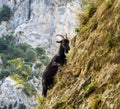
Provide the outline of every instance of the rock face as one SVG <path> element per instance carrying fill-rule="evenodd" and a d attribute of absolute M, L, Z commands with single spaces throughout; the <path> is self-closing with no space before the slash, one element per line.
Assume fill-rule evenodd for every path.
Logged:
<path fill-rule="evenodd" d="M 36 96 L 32 95 L 34 96 L 29 97 L 24 93 L 22 89 L 23 89 L 23 85 L 22 84 L 18 84 L 13 80 L 11 78 L 7 77 L 4 81 L 0 81 L 0 109 L 37 109 L 38 101 L 36 100 Z M 29 82 L 35 85 L 36 85 L 37 89 L 39 86 L 39 88 L 40 93 L 41 85 L 40 88 L 39 85 L 40 85 L 39 81 L 38 80 L 34 78 L 34 79 Z"/>
<path fill-rule="evenodd" d="M 45 48 L 48 52 L 50 54 L 54 53 L 55 49 L 56 51 L 56 47 L 55 40 L 56 40 L 55 35 L 59 33 L 63 34 L 67 33 L 69 37 L 70 36 L 74 36 L 75 34 L 74 30 L 78 23 L 77 18 L 77 16 L 76 16 L 81 7 L 80 8 L 81 3 L 80 0 L 55 0 L 57 1 L 51 0 L 4 0 L 0 0 L 0 7 L 2 7 L 4 5 L 8 5 L 12 10 L 12 17 L 9 22 L 2 22 L 0 26 L 0 31 L 1 29 L 0 35 L 3 34 L 5 34 L 13 32 L 16 37 L 17 37 L 19 42 L 24 43 L 22 42 L 26 42 L 30 44 L 34 47 L 35 47 L 38 45 L 39 45 Z"/>
<path fill-rule="evenodd" d="M 56 80 L 57 81 L 53 88 L 50 90 L 46 98 L 45 99 L 44 103 L 40 103 L 40 108 L 38 109 L 119 109 L 120 107 L 120 42 L 120 13 L 120 1 L 118 0 L 94 0 L 94 4 L 92 4 L 87 8 L 86 13 L 80 13 L 81 23 L 82 25 L 77 35 L 72 40 L 72 46 L 68 56 L 68 61 L 67 65 L 63 67 L 62 71 L 57 73 Z"/>

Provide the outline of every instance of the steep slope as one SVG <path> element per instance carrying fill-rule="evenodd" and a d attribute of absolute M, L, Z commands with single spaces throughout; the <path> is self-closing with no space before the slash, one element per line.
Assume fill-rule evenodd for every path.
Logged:
<path fill-rule="evenodd" d="M 62 71 L 57 74 L 55 86 L 48 92 L 48 96 L 44 99 L 41 99 L 39 109 L 119 109 L 120 105 L 120 42 L 120 1 L 118 0 L 95 0 L 94 3 L 87 7 L 86 12 L 79 15 L 80 19 L 81 27 L 76 29 L 77 31 L 77 35 L 72 39 L 71 44 L 71 49 L 68 56 L 68 61 L 67 65 L 62 68 Z"/>

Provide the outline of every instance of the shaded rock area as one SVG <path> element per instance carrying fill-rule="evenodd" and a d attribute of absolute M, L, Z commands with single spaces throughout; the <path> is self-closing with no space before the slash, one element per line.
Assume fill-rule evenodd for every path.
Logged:
<path fill-rule="evenodd" d="M 36 95 L 29 96 L 27 95 L 26 94 L 23 90 L 23 84 L 19 84 L 15 81 L 13 80 L 9 77 L 7 77 L 4 81 L 0 81 L 0 109 L 37 109 L 38 102 L 36 98 Z M 37 94 L 38 92 L 40 96 L 41 94 L 41 83 L 38 82 L 41 82 L 36 79 L 35 81 L 35 77 L 34 79 L 32 79 L 29 83 L 33 84 L 36 88 L 37 92 L 38 90 Z"/>

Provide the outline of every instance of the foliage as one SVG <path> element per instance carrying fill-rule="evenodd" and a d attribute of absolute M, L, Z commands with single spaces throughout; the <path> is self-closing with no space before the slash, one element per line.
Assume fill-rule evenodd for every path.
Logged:
<path fill-rule="evenodd" d="M 16 40 L 14 36 L 12 35 L 2 35 L 4 36 L 0 37 L 0 53 L 4 54 L 2 55 L 2 59 L 5 67 L 8 65 L 7 60 L 18 58 L 23 58 L 23 60 L 27 63 L 32 63 L 36 60 L 37 56 L 39 57 L 44 64 L 46 64 L 48 60 L 48 58 L 44 49 L 40 47 L 35 48 L 35 49 L 30 46 L 30 45 L 25 43 L 21 44 L 16 44 Z"/>
<path fill-rule="evenodd" d="M 96 21 L 92 23 L 90 29 L 92 31 L 93 31 L 97 28 L 98 24 L 98 22 Z"/>
<path fill-rule="evenodd" d="M 88 25 L 84 25 L 81 29 L 81 31 L 80 29 L 81 33 L 86 32 L 84 31 L 90 30 L 91 26 L 90 24 L 86 24 Z"/>
<path fill-rule="evenodd" d="M 80 23 L 83 25 L 87 24 L 87 23 L 92 16 L 93 16 L 97 9 L 95 5 L 92 3 L 87 6 L 86 7 L 84 10 L 85 10 L 85 12 L 79 15 L 80 19 Z"/>
<path fill-rule="evenodd" d="M 29 49 L 26 51 L 26 55 L 24 59 L 26 62 L 34 62 L 36 58 L 36 56 L 37 56 L 35 51 L 31 49 Z"/>
<path fill-rule="evenodd" d="M 94 13 L 95 13 L 97 8 L 96 7 L 94 4 L 90 4 L 87 8 L 87 14 L 88 18 L 92 17 Z"/>
<path fill-rule="evenodd" d="M 3 5 L 2 9 L 0 11 L 0 22 L 3 21 L 8 21 L 10 18 L 12 13 L 10 8 L 8 6 L 4 5 Z"/>
<path fill-rule="evenodd" d="M 107 9 L 111 7 L 112 6 L 112 2 L 110 1 L 105 1 L 104 4 L 106 8 Z"/>
<path fill-rule="evenodd" d="M 30 45 L 26 43 L 21 43 L 17 46 L 25 52 L 29 49 L 32 49 L 31 45 Z"/>
<path fill-rule="evenodd" d="M 16 41 L 15 37 L 12 35 L 2 35 L 4 36 L 0 37 L 0 54 L 3 64 L 2 72 L 1 70 L 0 73 L 0 79 L 3 79 L 9 76 L 16 81 L 17 84 L 22 84 L 23 86 L 23 87 L 22 91 L 28 96 L 33 96 L 31 95 L 36 94 L 36 90 L 34 86 L 32 84 L 28 83 L 29 80 L 33 78 L 33 76 L 36 76 L 41 75 L 42 71 L 44 67 L 48 62 L 49 59 L 44 49 L 40 47 L 34 48 L 32 48 L 29 44 L 25 43 L 18 44 Z M 35 69 L 33 72 L 32 69 L 33 65 L 37 67 Z M 36 63 L 39 62 L 39 64 Z"/>
<path fill-rule="evenodd" d="M 41 98 L 38 94 L 37 96 L 37 100 L 41 105 L 43 103 L 45 99 L 43 99 L 45 98 L 41 96 Z"/>
<path fill-rule="evenodd" d="M 31 73 L 31 69 L 30 65 L 26 65 L 24 61 L 20 58 L 15 58 L 17 59 L 8 60 L 9 66 L 10 66 L 14 69 L 11 69 L 11 72 L 15 72 L 15 73 L 20 75 L 22 78 L 23 79 L 27 81 L 31 78 L 31 76 L 30 78 L 32 71 Z"/>
<path fill-rule="evenodd" d="M 63 109 L 64 109 L 63 105 L 68 101 L 65 99 L 61 100 L 59 100 L 53 108 L 56 109 L 60 109 L 58 108 Z"/>
<path fill-rule="evenodd" d="M 114 36 L 109 36 L 107 40 L 107 44 L 109 48 L 112 48 L 113 47 L 115 43 L 115 39 Z"/>
<path fill-rule="evenodd" d="M 90 104 L 90 109 L 97 109 L 98 108 L 100 103 L 101 103 L 101 101 L 100 97 L 96 96 Z"/>
<path fill-rule="evenodd" d="M 10 73 L 9 69 L 5 68 L 7 69 L 2 69 L 2 71 L 0 73 L 0 80 L 4 78 L 9 76 L 10 74 Z"/>
<path fill-rule="evenodd" d="M 0 37 L 0 53 L 6 53 L 7 50 L 12 46 L 13 46 L 14 41 L 15 43 L 15 37 L 14 39 L 13 35 L 2 35 L 4 36 Z"/>
<path fill-rule="evenodd" d="M 78 33 L 80 30 L 80 28 L 75 28 L 75 32 Z"/>
<path fill-rule="evenodd" d="M 36 92 L 36 91 L 35 87 L 31 84 L 26 83 L 28 84 L 24 85 L 24 87 L 22 91 L 28 96 L 30 97 L 31 96 L 35 94 Z"/>
<path fill-rule="evenodd" d="M 36 47 L 37 54 L 40 56 L 43 55 L 45 55 L 46 52 L 45 51 L 43 48 L 38 46 L 39 47 Z"/>
<path fill-rule="evenodd" d="M 97 84 L 95 83 L 90 83 L 86 88 L 83 94 L 83 98 L 85 98 L 89 96 L 97 87 Z"/>
<path fill-rule="evenodd" d="M 80 21 L 82 25 L 88 24 L 87 23 L 89 20 L 88 16 L 85 14 L 84 14 L 80 16 Z"/>

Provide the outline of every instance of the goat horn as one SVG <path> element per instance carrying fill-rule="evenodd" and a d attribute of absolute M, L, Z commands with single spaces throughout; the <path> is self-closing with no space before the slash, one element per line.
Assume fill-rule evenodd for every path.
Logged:
<path fill-rule="evenodd" d="M 64 39 L 65 39 L 63 35 L 59 34 L 55 36 L 60 36 Z"/>
<path fill-rule="evenodd" d="M 68 39 L 67 34 L 66 32 L 66 39 Z"/>

